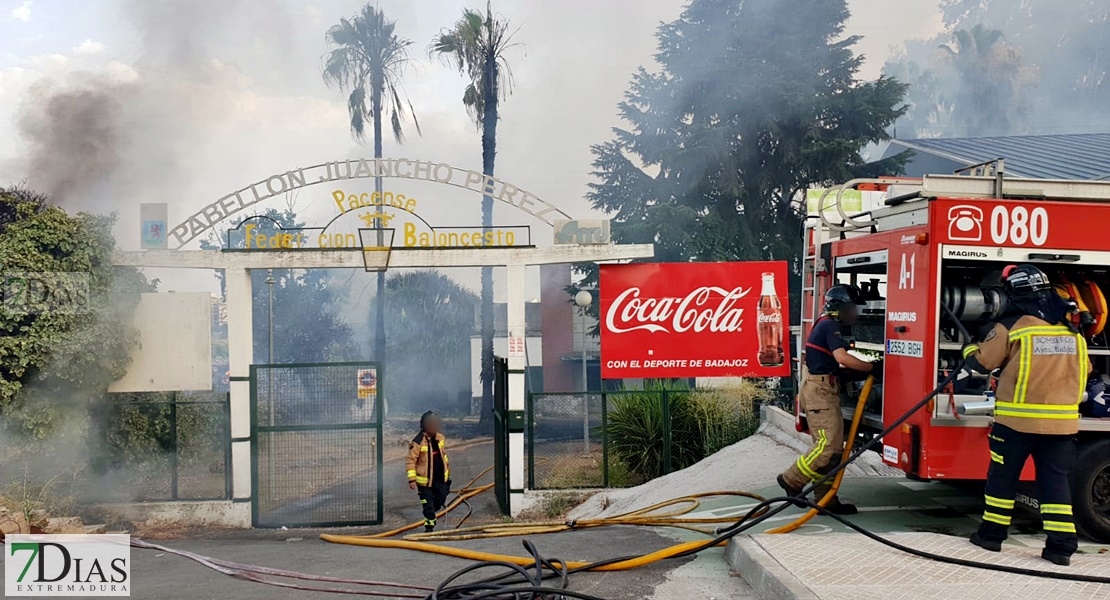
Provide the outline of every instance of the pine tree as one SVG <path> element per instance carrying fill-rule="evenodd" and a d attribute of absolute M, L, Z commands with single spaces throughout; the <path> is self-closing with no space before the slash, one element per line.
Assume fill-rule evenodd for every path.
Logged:
<path fill-rule="evenodd" d="M 678 20 L 658 28 L 657 71 L 638 70 L 618 110 L 627 125 L 614 130 L 614 139 L 593 147 L 596 183 L 591 184 L 590 199 L 594 207 L 611 214 L 614 240 L 623 243 L 655 243 L 658 261 L 787 260 L 800 267 L 803 209 L 798 200 L 806 188 L 825 186 L 856 177 L 900 172 L 904 159 L 866 164 L 860 153 L 866 145 L 888 139 L 886 130 L 902 112 L 906 86 L 888 77 L 865 83 L 855 78 L 863 58 L 851 51 L 858 38 L 842 36 L 848 13 L 844 0 L 692 0 Z"/>

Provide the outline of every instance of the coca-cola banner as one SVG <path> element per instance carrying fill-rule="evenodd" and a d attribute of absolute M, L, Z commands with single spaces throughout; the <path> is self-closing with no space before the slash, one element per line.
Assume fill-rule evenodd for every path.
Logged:
<path fill-rule="evenodd" d="M 783 307 L 787 286 L 787 263 L 779 262 L 646 263 L 600 266 L 601 371 L 602 378 L 669 378 L 739 376 L 789 376 L 788 313 Z"/>

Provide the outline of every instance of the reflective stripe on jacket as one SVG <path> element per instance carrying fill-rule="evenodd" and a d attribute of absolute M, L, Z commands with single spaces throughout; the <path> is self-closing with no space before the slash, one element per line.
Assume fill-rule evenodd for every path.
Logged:
<path fill-rule="evenodd" d="M 981 344 L 965 346 L 964 357 L 988 372 L 998 368 L 1002 369 L 996 393 L 995 412 L 996 421 L 1018 431 L 1037 434 L 1070 435 L 1078 432 L 1078 405 L 1082 398 L 1087 375 L 1093 369 L 1088 357 L 1086 339 L 1062 325 L 1051 325 L 1036 317 L 1026 315 L 1017 320 L 1010 329 L 997 323 Z"/>
<path fill-rule="evenodd" d="M 406 473 L 408 481 L 415 482 L 420 486 L 428 486 L 432 475 L 431 470 L 433 465 L 433 461 L 431 456 L 430 439 L 422 432 L 411 441 L 408 455 L 406 461 Z M 448 458 L 445 448 L 445 437 L 441 434 L 436 435 L 444 467 L 443 481 L 450 479 L 450 471 Z"/>

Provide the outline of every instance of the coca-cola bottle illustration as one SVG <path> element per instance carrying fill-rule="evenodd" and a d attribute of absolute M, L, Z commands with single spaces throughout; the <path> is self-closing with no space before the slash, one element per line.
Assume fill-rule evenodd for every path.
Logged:
<path fill-rule="evenodd" d="M 762 290 L 757 311 L 758 334 L 760 346 L 757 359 L 759 364 L 764 367 L 776 367 L 784 364 L 782 311 L 781 303 L 776 293 L 773 273 L 762 273 Z"/>

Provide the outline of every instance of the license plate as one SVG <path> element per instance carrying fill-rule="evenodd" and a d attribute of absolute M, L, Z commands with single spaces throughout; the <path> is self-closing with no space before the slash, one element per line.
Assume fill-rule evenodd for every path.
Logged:
<path fill-rule="evenodd" d="M 886 354 L 891 355 L 919 358 L 923 358 L 924 354 L 924 343 L 920 341 L 900 340 L 888 340 Z"/>

